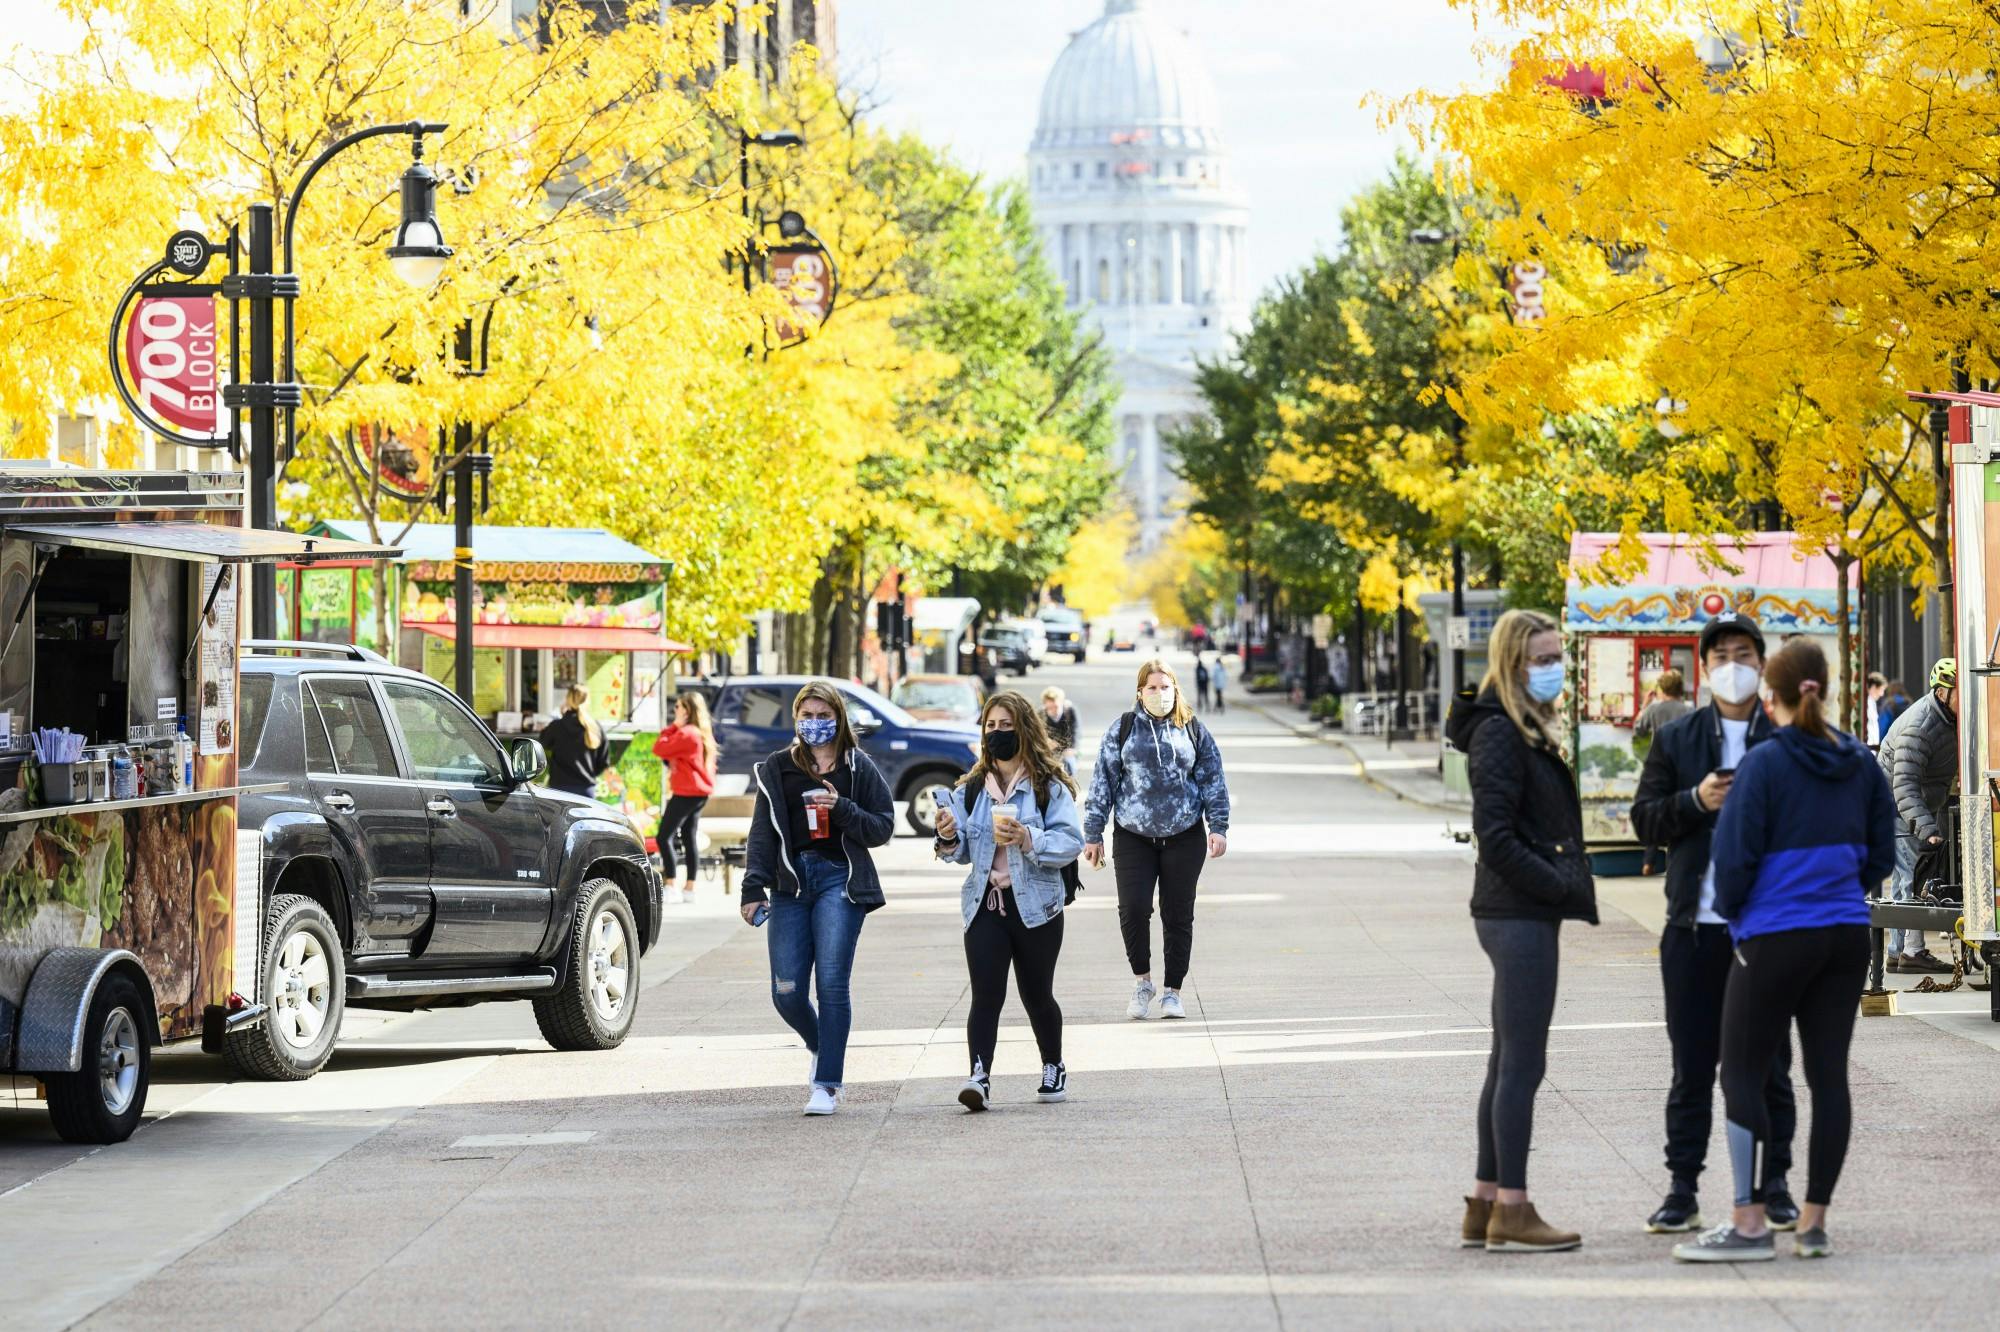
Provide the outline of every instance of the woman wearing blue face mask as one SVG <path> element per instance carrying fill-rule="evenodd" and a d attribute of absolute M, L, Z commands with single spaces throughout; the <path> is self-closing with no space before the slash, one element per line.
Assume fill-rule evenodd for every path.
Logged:
<path fill-rule="evenodd" d="M 892 796 L 876 764 L 857 745 L 839 689 L 815 680 L 800 689 L 793 706 L 797 741 L 752 767 L 756 799 L 741 896 L 743 919 L 755 926 L 767 901 L 773 1004 L 814 1055 L 806 1115 L 828 1115 L 837 1111 L 851 1017 L 849 978 L 863 918 L 885 901 L 869 849 L 888 843 L 894 831 Z M 818 1004 L 808 997 L 809 981 Z"/>
<path fill-rule="evenodd" d="M 1500 617 L 1490 636 L 1488 672 L 1472 705 L 1455 709 L 1446 730 L 1453 746 L 1467 753 L 1478 855 L 1471 911 L 1479 940 L 1493 967 L 1492 1045 L 1478 1109 L 1478 1164 L 1461 1231 L 1463 1245 L 1497 1251 L 1550 1251 L 1577 1248 L 1582 1238 L 1542 1222 L 1527 1194 L 1525 1178 L 1535 1095 L 1545 1073 L 1547 1040 L 1557 991 L 1559 923 L 1568 918 L 1597 923 L 1594 885 L 1582 843 L 1581 811 L 1573 773 L 1563 753 L 1555 702 L 1564 690 L 1562 644 L 1555 620 L 1536 611 L 1513 610 Z"/>

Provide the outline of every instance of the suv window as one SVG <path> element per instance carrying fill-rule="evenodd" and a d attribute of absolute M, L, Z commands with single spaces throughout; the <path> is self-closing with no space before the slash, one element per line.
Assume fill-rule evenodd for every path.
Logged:
<path fill-rule="evenodd" d="M 413 775 L 418 780 L 492 785 L 504 781 L 506 771 L 497 744 L 456 699 L 439 690 L 399 681 L 383 683 L 410 757 Z"/>
<path fill-rule="evenodd" d="M 244 673 L 239 680 L 239 724 L 238 737 L 240 762 L 246 771 L 258 765 L 261 741 L 273 693 L 274 679 L 268 675 Z"/>
<path fill-rule="evenodd" d="M 305 695 L 313 704 L 306 717 L 308 771 L 353 776 L 398 777 L 392 740 L 367 680 L 361 678 L 315 677 L 306 682 Z M 323 729 L 315 736 L 314 713 Z"/>
<path fill-rule="evenodd" d="M 739 694 L 740 723 L 746 727 L 787 730 L 791 728 L 790 698 L 775 686 L 745 687 Z"/>

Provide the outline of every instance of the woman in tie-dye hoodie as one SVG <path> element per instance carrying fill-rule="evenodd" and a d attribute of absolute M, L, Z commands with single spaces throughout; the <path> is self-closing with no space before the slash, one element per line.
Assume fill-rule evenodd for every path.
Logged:
<path fill-rule="evenodd" d="M 1084 860 L 1094 868 L 1104 864 L 1104 826 L 1116 822 L 1112 845 L 1121 929 L 1137 985 L 1127 1013 L 1135 1019 L 1147 1018 L 1154 995 L 1161 995 L 1161 1018 L 1185 1017 L 1179 992 L 1190 962 L 1196 887 L 1205 859 L 1225 854 L 1230 802 L 1220 754 L 1212 735 L 1197 721 L 1170 665 L 1156 658 L 1139 666 L 1134 708 L 1115 720 L 1101 744 L 1086 805 Z M 1150 929 L 1156 891 L 1161 915 L 1165 959 L 1164 994 L 1154 985 L 1151 972 Z"/>

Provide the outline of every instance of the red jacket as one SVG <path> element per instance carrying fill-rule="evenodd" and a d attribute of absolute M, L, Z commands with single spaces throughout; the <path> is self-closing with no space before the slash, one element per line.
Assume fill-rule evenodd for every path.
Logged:
<path fill-rule="evenodd" d="M 702 760 L 703 741 L 700 732 L 690 727 L 670 725 L 661 731 L 653 746 L 654 755 L 669 765 L 669 791 L 673 796 L 706 797 L 714 792 L 714 773 Z"/>

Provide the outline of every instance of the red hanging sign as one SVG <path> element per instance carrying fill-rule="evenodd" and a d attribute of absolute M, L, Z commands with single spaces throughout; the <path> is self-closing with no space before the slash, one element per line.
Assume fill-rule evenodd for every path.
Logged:
<path fill-rule="evenodd" d="M 207 437 L 223 436 L 218 389 L 218 339 L 214 297 L 204 296 L 149 296 L 139 299 L 126 329 L 124 344 L 125 368 L 135 396 L 145 411 L 166 424 Z"/>
<path fill-rule="evenodd" d="M 816 330 L 830 314 L 834 298 L 832 272 L 824 251 L 816 246 L 784 246 L 768 250 L 772 283 L 801 316 L 806 329 L 793 327 L 789 321 L 779 320 L 776 331 L 781 342 L 791 342 L 803 337 L 807 330 Z"/>

